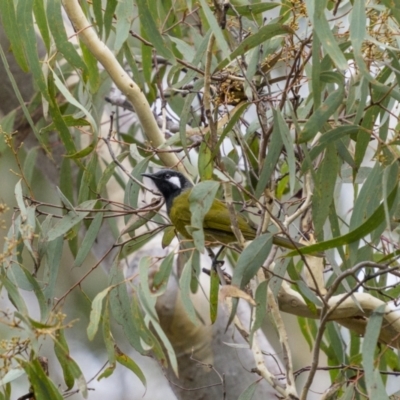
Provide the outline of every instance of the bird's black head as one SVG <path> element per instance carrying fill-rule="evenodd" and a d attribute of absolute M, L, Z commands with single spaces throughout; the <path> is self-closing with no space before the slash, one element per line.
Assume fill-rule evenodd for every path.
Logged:
<path fill-rule="evenodd" d="M 155 184 L 157 188 L 161 193 L 165 199 L 168 213 L 175 197 L 179 196 L 182 192 L 188 189 L 192 186 L 191 182 L 181 173 L 173 170 L 165 169 L 157 172 L 153 174 L 149 174 L 145 173 L 141 175 L 151 179 Z"/>

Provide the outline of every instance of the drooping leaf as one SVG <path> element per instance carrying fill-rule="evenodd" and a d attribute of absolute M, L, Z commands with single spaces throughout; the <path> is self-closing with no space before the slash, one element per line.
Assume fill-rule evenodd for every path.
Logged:
<path fill-rule="evenodd" d="M 241 42 L 239 46 L 232 52 L 221 62 L 217 65 L 216 71 L 222 70 L 227 65 L 233 60 L 237 57 L 243 55 L 244 53 L 261 44 L 267 40 L 279 35 L 294 34 L 293 30 L 288 26 L 277 23 L 271 23 L 260 28 L 258 32 L 250 36 Z"/>
<path fill-rule="evenodd" d="M 216 39 L 216 41 L 224 57 L 228 56 L 230 52 L 229 47 L 226 41 L 221 28 L 218 23 L 215 17 L 208 4 L 205 0 L 200 0 L 201 8 L 204 13 L 211 30 Z"/>
<path fill-rule="evenodd" d="M 15 8 L 16 3 L 12 0 L 0 0 L 0 13 L 3 26 L 11 45 L 12 50 L 16 60 L 23 71 L 27 72 L 29 70 L 24 52 L 23 38 L 20 31 Z"/>
<path fill-rule="evenodd" d="M 61 10 L 61 0 L 56 0 L 47 2 L 47 12 L 48 24 L 52 35 L 57 46 L 57 50 L 63 54 L 67 61 L 77 68 L 82 70 L 86 75 L 88 72 L 87 67 L 73 45 L 68 39 L 67 34 L 65 30 Z"/>
<path fill-rule="evenodd" d="M 146 388 L 147 386 L 146 379 L 142 371 L 138 365 L 133 361 L 133 359 L 128 356 L 124 353 L 122 353 L 117 347 L 116 356 L 116 361 L 127 368 L 131 370 L 139 379 L 145 387 Z"/>
<path fill-rule="evenodd" d="M 198 320 L 192 301 L 190 297 L 190 287 L 192 263 L 193 257 L 193 252 L 191 256 L 184 266 L 179 282 L 179 285 L 181 290 L 182 304 L 185 310 L 193 324 L 198 324 Z"/>
<path fill-rule="evenodd" d="M 210 317 L 212 325 L 215 321 L 216 321 L 218 313 L 218 301 L 219 287 L 220 283 L 218 274 L 216 270 L 212 269 L 210 273 Z"/>
<path fill-rule="evenodd" d="M 114 286 L 110 293 L 110 307 L 112 314 L 116 320 L 123 328 L 125 334 L 129 342 L 138 352 L 142 353 L 144 351 L 140 340 L 141 336 L 139 329 L 135 322 L 132 311 L 130 298 L 128 294 L 124 277 L 121 268 L 118 264 L 118 260 L 116 260 L 110 272 L 110 285 Z"/>
<path fill-rule="evenodd" d="M 270 233 L 266 233 L 253 240 L 244 250 L 241 254 L 237 262 L 237 264 L 232 277 L 232 284 L 242 288 L 246 286 L 256 273 L 258 269 L 262 266 L 268 255 L 272 247 L 272 236 Z"/>
<path fill-rule="evenodd" d="M 103 306 L 102 308 L 103 299 L 108 295 L 112 288 L 108 287 L 96 295 L 96 296 L 92 302 L 92 307 L 90 315 L 90 320 L 89 324 L 87 328 L 87 333 L 89 340 L 93 340 L 93 339 L 97 332 L 102 314 Z"/>
<path fill-rule="evenodd" d="M 379 370 L 374 366 L 375 351 L 382 323 L 383 315 L 385 308 L 385 303 L 376 309 L 371 315 L 368 322 L 362 347 L 362 354 L 363 358 L 362 363 L 364 369 L 366 380 L 368 393 L 370 398 L 388 399 L 385 388 L 382 381 Z"/>
<path fill-rule="evenodd" d="M 204 252 L 204 240 L 205 242 L 203 227 L 203 221 L 205 216 L 210 209 L 211 206 L 219 187 L 219 183 L 215 181 L 204 181 L 195 186 L 192 190 L 189 197 L 189 204 L 191 215 L 191 220 L 192 234 L 195 245 L 199 252 Z"/>
<path fill-rule="evenodd" d="M 90 212 L 90 211 L 94 206 L 97 200 L 90 200 L 83 203 L 78 206 L 80 210 L 90 210 L 88 211 L 79 211 L 73 210 L 69 212 L 58 221 L 47 233 L 47 240 L 51 241 L 67 233 L 71 229 L 85 218 Z"/>
<path fill-rule="evenodd" d="M 36 358 L 33 360 L 28 362 L 18 359 L 18 361 L 29 377 L 29 381 L 33 388 L 33 391 L 37 400 L 43 400 L 47 399 L 58 400 L 63 400 L 63 397 L 60 392 L 44 371 L 38 359 Z"/>
<path fill-rule="evenodd" d="M 175 63 L 175 59 L 171 51 L 169 46 L 163 38 L 159 31 L 155 21 L 152 16 L 150 11 L 151 3 L 148 2 L 148 0 L 137 0 L 137 4 L 139 13 L 139 17 L 141 22 L 141 28 L 145 31 L 148 38 L 151 38 L 151 41 L 160 56 L 162 56 L 168 60 L 173 64 Z"/>

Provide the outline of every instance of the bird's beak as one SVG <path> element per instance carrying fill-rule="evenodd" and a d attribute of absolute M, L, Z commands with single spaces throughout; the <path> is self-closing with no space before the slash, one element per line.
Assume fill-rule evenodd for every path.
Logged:
<path fill-rule="evenodd" d="M 142 173 L 141 175 L 145 177 L 147 177 L 153 180 L 156 179 L 152 174 Z"/>

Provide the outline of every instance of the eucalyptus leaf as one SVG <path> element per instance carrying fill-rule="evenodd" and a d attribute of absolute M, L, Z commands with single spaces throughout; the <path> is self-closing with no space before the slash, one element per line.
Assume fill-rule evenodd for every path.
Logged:
<path fill-rule="evenodd" d="M 244 250 L 241 254 L 237 262 L 237 264 L 232 277 L 232 285 L 236 285 L 240 288 L 244 288 L 262 266 L 268 255 L 272 247 L 272 236 L 270 233 L 266 233 L 253 240 Z"/>
<path fill-rule="evenodd" d="M 210 209 L 219 187 L 219 183 L 215 181 L 204 181 L 196 185 L 191 191 L 189 198 L 189 204 L 191 215 L 192 236 L 196 247 L 200 252 L 204 252 L 204 245 L 205 241 L 203 227 L 203 221 L 205 216 Z"/>

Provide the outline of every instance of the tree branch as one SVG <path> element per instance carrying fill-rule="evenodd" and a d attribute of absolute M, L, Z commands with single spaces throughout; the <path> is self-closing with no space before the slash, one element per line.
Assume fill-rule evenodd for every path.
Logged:
<path fill-rule="evenodd" d="M 159 128 L 146 98 L 144 94 L 139 87 L 122 67 L 119 63 L 111 50 L 99 38 L 84 14 L 79 4 L 78 0 L 62 0 L 63 6 L 80 39 L 88 48 L 94 56 L 103 66 L 115 84 L 119 89 L 129 100 L 133 105 L 140 122 L 146 135 L 152 146 L 157 148 L 165 144 L 165 140 Z M 167 152 L 168 153 L 159 153 L 159 157 L 165 166 L 170 167 L 174 167 L 183 173 L 187 173 L 176 154 Z"/>

